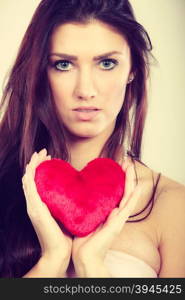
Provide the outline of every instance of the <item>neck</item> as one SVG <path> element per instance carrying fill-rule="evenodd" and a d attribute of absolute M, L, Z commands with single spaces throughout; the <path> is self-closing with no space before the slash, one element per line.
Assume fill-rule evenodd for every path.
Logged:
<path fill-rule="evenodd" d="M 70 154 L 70 163 L 75 169 L 80 170 L 84 168 L 87 164 L 89 162 L 94 159 L 99 157 L 106 142 L 110 136 L 110 133 L 109 135 L 103 134 L 104 135 L 97 136 L 90 138 L 85 138 L 73 136 L 67 137 L 67 144 L 68 150 Z M 123 157 L 123 151 L 119 149 L 116 155 L 116 156 L 119 159 L 115 159 L 121 162 Z M 103 152 L 103 156 L 106 156 L 105 152 L 104 154 Z"/>
<path fill-rule="evenodd" d="M 102 150 L 106 142 L 110 136 L 110 134 L 108 135 L 105 133 L 94 137 L 88 138 L 73 136 L 69 136 L 68 134 L 67 140 L 67 144 L 68 150 L 70 154 L 70 164 L 75 168 L 79 170 L 83 168 L 90 161 L 100 156 Z"/>
<path fill-rule="evenodd" d="M 70 162 L 73 167 L 79 170 L 83 168 L 88 162 L 100 156 L 100 154 L 103 148 L 104 144 L 102 141 L 99 141 L 95 138 L 80 138 L 82 139 L 78 139 L 78 141 L 72 142 L 71 141 L 68 143 L 68 147 L 70 154 Z"/>

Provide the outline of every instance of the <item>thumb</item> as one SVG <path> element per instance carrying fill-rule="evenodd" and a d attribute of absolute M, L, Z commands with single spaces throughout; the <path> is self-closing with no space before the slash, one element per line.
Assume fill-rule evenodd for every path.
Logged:
<path fill-rule="evenodd" d="M 144 186 L 140 184 L 136 186 L 135 191 L 131 194 L 129 199 L 126 203 L 124 207 L 121 207 L 118 213 L 118 217 L 119 215 L 121 219 L 122 217 L 122 221 L 126 221 L 128 218 L 133 212 L 137 204 L 138 203 L 139 203 L 141 198 L 144 187 Z"/>

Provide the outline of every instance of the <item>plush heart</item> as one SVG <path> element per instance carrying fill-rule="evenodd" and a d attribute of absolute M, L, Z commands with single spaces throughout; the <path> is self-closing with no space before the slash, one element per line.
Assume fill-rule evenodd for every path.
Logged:
<path fill-rule="evenodd" d="M 76 170 L 68 163 L 60 159 L 52 159 L 41 163 L 36 169 L 35 180 L 38 192 L 43 202 L 45 202 L 54 218 L 61 222 L 69 232 L 80 237 L 87 235 L 96 229 L 101 223 L 105 221 L 110 212 L 118 205 L 124 194 L 125 180 L 125 172 L 118 163 L 108 158 L 96 158 L 90 162 L 80 171 Z"/>

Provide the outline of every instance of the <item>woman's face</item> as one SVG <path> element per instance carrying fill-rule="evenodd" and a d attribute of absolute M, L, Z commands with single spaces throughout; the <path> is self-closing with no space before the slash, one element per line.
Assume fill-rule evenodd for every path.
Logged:
<path fill-rule="evenodd" d="M 63 123 L 69 132 L 79 137 L 94 137 L 104 133 L 110 135 L 114 129 L 117 116 L 121 109 L 124 99 L 125 92 L 131 67 L 131 63 L 130 50 L 127 41 L 115 30 L 107 24 L 97 21 L 86 24 L 68 23 L 57 27 L 52 36 L 51 40 L 48 70 L 48 76 L 51 89 L 58 112 Z"/>

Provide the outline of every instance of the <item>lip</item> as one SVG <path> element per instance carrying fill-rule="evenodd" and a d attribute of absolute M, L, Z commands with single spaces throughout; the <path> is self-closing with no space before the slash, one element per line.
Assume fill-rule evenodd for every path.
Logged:
<path fill-rule="evenodd" d="M 74 112 L 77 119 L 77 120 L 82 121 L 90 121 L 94 119 L 99 113 L 101 110 L 96 107 L 79 107 L 72 110 L 74 111 Z"/>
<path fill-rule="evenodd" d="M 77 110 L 101 110 L 99 108 L 92 106 L 89 107 L 84 106 L 78 107 L 74 109 L 72 109 L 76 111 Z"/>

